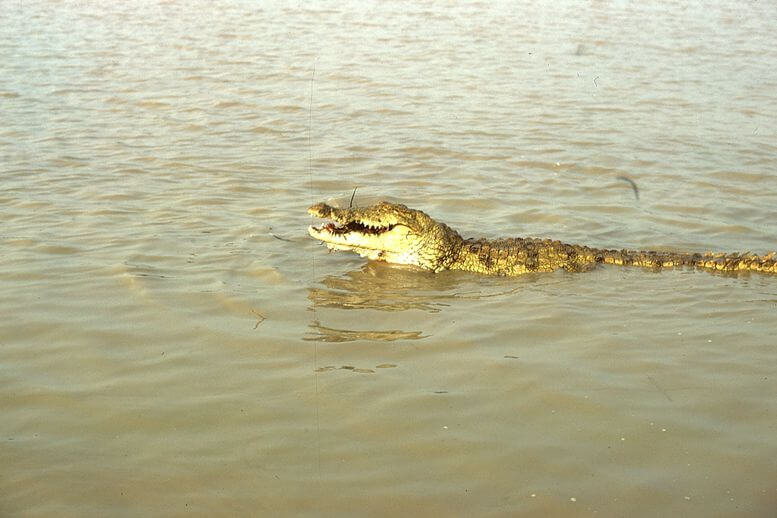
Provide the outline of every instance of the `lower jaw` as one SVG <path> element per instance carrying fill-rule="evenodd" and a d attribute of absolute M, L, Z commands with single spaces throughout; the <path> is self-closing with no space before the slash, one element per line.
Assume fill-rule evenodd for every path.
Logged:
<path fill-rule="evenodd" d="M 352 247 L 347 245 L 342 245 L 330 242 L 324 242 L 328 249 L 338 251 L 347 251 L 356 250 Z"/>

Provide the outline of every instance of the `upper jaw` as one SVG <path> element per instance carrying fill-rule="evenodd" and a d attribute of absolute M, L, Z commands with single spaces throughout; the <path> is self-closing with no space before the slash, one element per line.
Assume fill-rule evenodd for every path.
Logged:
<path fill-rule="evenodd" d="M 364 237 L 368 239 L 392 230 L 398 223 L 391 218 L 379 217 L 371 217 L 372 215 L 363 213 L 355 209 L 339 209 L 323 203 L 319 203 L 310 207 L 307 212 L 314 216 L 332 221 L 319 227 L 309 226 L 309 234 L 314 238 L 328 242 L 339 242 L 344 244 L 352 238 Z"/>
<path fill-rule="evenodd" d="M 312 206 L 307 210 L 309 214 L 319 218 L 328 219 L 344 225 L 350 223 L 357 223 L 371 227 L 390 227 L 404 222 L 404 218 L 398 218 L 393 214 L 388 211 L 383 210 L 382 204 L 364 208 L 353 208 L 343 209 L 331 206 L 325 203 L 319 203 Z"/>
<path fill-rule="evenodd" d="M 335 233 L 336 225 L 330 222 L 318 227 L 311 225 L 308 228 L 308 232 L 311 237 L 329 244 L 339 243 L 345 244 L 345 235 Z M 308 208 L 308 213 L 313 216 L 324 219 L 328 219 L 342 225 L 347 222 L 347 218 L 342 210 L 323 203 L 319 203 Z"/>
<path fill-rule="evenodd" d="M 343 211 L 342 209 L 338 209 L 327 204 L 323 203 L 318 203 L 308 208 L 308 213 L 313 216 L 321 218 L 334 219 L 336 220 L 339 219 L 340 215 Z"/>

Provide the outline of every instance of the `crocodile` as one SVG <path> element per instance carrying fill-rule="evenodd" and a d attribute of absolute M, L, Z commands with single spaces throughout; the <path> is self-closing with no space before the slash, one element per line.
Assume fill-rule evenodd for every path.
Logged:
<path fill-rule="evenodd" d="M 447 225 L 437 221 L 422 211 L 400 204 L 383 201 L 363 208 L 337 208 L 325 203 L 316 204 L 308 209 L 310 215 L 330 221 L 319 227 L 310 225 L 308 232 L 314 238 L 321 241 L 331 250 L 349 250 L 369 259 L 404 265 L 413 265 L 436 272 L 444 270 L 458 270 L 502 276 L 514 276 L 534 272 L 549 272 L 560 269 L 571 271 L 586 271 L 599 264 L 609 264 L 645 267 L 655 269 L 686 266 L 726 272 L 753 271 L 777 273 L 777 258 L 774 251 L 764 256 L 750 253 L 697 253 L 662 251 L 646 251 L 603 249 L 539 238 L 465 239 Z"/>

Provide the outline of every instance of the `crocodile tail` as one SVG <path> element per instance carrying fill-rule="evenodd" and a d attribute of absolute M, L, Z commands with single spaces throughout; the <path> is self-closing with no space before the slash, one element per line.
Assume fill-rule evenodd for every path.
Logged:
<path fill-rule="evenodd" d="M 774 252 L 761 256 L 749 252 L 741 253 L 685 253 L 623 250 L 596 250 L 596 261 L 608 264 L 640 266 L 644 267 L 661 268 L 680 266 L 691 266 L 705 269 L 731 272 L 738 271 L 753 271 L 777 273 L 777 256 Z"/>

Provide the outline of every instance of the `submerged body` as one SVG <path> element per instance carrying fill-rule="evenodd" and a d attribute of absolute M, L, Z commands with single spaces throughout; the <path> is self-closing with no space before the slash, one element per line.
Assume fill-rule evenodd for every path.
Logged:
<path fill-rule="evenodd" d="M 570 271 L 584 271 L 600 263 L 658 268 L 681 266 L 689 266 L 724 271 L 738 271 L 745 270 L 777 273 L 777 258 L 773 252 L 763 257 L 749 253 L 711 254 L 599 249 L 581 245 L 568 244 L 548 239 L 516 238 L 490 240 L 484 239 L 464 239 L 454 230 L 419 210 L 411 209 L 401 204 L 381 202 L 367 207 L 341 209 L 322 203 L 310 207 L 308 211 L 311 215 L 333 221 L 320 227 L 310 226 L 308 230 L 311 236 L 323 242 L 332 250 L 350 250 L 370 259 L 417 266 L 437 272 L 445 269 L 460 270 L 493 275 L 514 276 L 532 272 L 548 272 L 563 268 Z"/>

